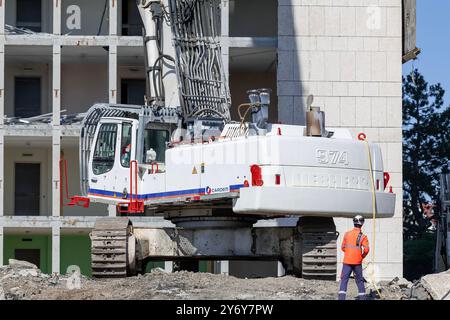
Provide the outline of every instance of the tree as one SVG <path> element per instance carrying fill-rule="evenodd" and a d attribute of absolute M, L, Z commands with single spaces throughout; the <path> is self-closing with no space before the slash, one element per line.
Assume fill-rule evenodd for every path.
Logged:
<path fill-rule="evenodd" d="M 404 194 L 403 198 L 404 220 L 404 236 L 408 239 L 419 238 L 426 229 L 427 222 L 423 217 L 422 203 L 437 202 L 439 197 L 439 177 L 441 173 L 448 173 L 450 168 L 449 164 L 450 152 L 450 106 L 444 107 L 444 90 L 439 83 L 435 85 L 429 85 L 416 68 L 411 74 L 403 78 L 403 179 Z"/>

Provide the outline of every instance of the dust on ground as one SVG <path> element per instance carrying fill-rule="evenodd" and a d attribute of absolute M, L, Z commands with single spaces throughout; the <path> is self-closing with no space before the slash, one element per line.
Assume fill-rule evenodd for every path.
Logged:
<path fill-rule="evenodd" d="M 168 273 L 161 269 L 155 269 L 150 273 L 122 279 L 92 279 L 77 275 L 65 276 L 44 274 L 34 267 L 20 265 L 0 267 L 0 300 L 43 300 L 100 300 L 118 299 L 129 300 L 162 299 L 166 300 L 181 299 L 185 300 L 196 299 L 202 300 L 211 299 L 245 300 L 249 299 L 272 300 L 336 300 L 339 283 L 335 281 L 307 280 L 290 276 L 275 278 L 243 279 L 230 276 L 205 273 L 196 273 L 184 271 Z M 403 279 L 395 279 L 392 281 L 379 284 L 383 299 L 397 300 L 404 299 L 431 299 L 429 294 L 420 287 L 413 288 L 411 283 Z M 357 295 L 356 285 L 352 279 L 349 283 L 348 299 L 355 299 Z M 381 299 L 374 290 L 367 288 L 367 299 Z"/>

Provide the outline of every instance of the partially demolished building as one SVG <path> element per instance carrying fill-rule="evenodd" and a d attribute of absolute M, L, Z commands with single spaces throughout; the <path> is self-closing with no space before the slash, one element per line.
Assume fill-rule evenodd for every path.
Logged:
<path fill-rule="evenodd" d="M 97 102 L 143 104 L 145 88 L 144 54 L 140 20 L 134 0 L 9 0 L 0 2 L 0 263 L 7 263 L 9 258 L 23 259 L 35 263 L 45 272 L 64 272 L 70 265 L 78 265 L 84 274 L 90 275 L 89 233 L 96 217 L 116 213 L 104 206 L 94 204 L 88 209 L 64 206 L 67 191 L 71 194 L 79 194 L 78 148 L 79 122 L 89 107 Z M 233 105 L 247 101 L 246 88 L 269 87 L 278 97 L 269 113 L 271 122 L 304 124 L 304 108 L 307 95 L 315 94 L 315 103 L 327 113 L 327 125 L 350 128 L 354 134 L 364 131 L 370 140 L 378 142 L 383 150 L 385 167 L 391 174 L 391 185 L 398 196 L 396 217 L 377 222 L 376 256 L 378 275 L 384 279 L 402 275 L 402 155 L 401 76 L 402 54 L 402 0 L 327 0 L 223 0 L 222 5 L 222 41 L 225 66 L 229 76 Z M 194 270 L 228 273 L 239 276 L 282 275 L 283 269 L 274 262 L 236 262 L 204 262 L 199 266 L 186 266 Z M 133 218 L 134 225 L 166 226 L 170 224 L 162 219 Z M 352 223 L 342 219 L 335 219 L 338 229 L 342 234 Z M 68 160 L 67 189 L 60 165 L 61 160 Z M 291 218 L 277 221 L 264 221 L 261 225 L 296 223 Z M 369 220 L 367 227 L 370 240 L 372 227 Z M 165 268 L 172 269 L 172 263 L 166 263 Z"/>

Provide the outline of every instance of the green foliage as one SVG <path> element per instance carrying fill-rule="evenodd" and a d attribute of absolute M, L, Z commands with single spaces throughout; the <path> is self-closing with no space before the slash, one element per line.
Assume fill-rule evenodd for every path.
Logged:
<path fill-rule="evenodd" d="M 449 168 L 450 148 L 450 107 L 444 105 L 444 89 L 438 84 L 430 86 L 416 68 L 411 74 L 403 78 L 403 182 L 404 194 L 403 198 L 404 220 L 404 239 L 420 238 L 426 229 L 427 221 L 423 218 L 422 203 L 437 202 L 439 193 L 439 174 L 450 172 Z"/>
<path fill-rule="evenodd" d="M 419 279 L 423 275 L 433 273 L 433 265 L 435 249 L 435 235 L 431 233 L 425 233 L 420 239 L 412 240 L 404 240 L 404 277 L 411 281 Z"/>

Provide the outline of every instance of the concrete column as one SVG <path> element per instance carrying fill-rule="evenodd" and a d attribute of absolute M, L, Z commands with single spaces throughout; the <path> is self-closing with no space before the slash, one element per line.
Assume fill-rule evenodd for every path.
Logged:
<path fill-rule="evenodd" d="M 285 275 L 285 269 L 280 261 L 277 261 L 277 277 L 281 277 Z"/>
<path fill-rule="evenodd" d="M 221 3 L 221 16 L 222 14 L 221 21 L 221 28 L 222 36 L 229 36 L 229 0 L 222 0 Z"/>
<path fill-rule="evenodd" d="M 53 226 L 52 229 L 52 273 L 60 273 L 60 227 L 58 226 Z"/>
<path fill-rule="evenodd" d="M 0 33 L 2 36 L 5 32 L 5 5 L 6 1 L 5 0 L 1 0 L 3 1 L 0 1 Z"/>
<path fill-rule="evenodd" d="M 53 34 L 58 35 L 62 34 L 61 33 L 61 14 L 62 0 L 53 0 Z"/>
<path fill-rule="evenodd" d="M 52 69 L 52 103 L 53 121 L 53 125 L 59 127 L 60 123 L 61 93 L 61 46 L 58 44 L 53 45 Z"/>
<path fill-rule="evenodd" d="M 117 103 L 117 47 L 116 45 L 113 45 L 109 46 L 109 66 L 108 70 L 109 88 L 109 103 L 113 104 Z"/>
<path fill-rule="evenodd" d="M 117 34 L 117 21 L 118 13 L 117 15 L 118 9 L 117 11 L 118 5 L 118 0 L 109 0 L 109 35 L 114 36 L 118 35 Z"/>
<path fill-rule="evenodd" d="M 173 261 L 165 261 L 164 264 L 164 270 L 167 272 L 171 272 L 169 273 L 173 272 Z"/>
<path fill-rule="evenodd" d="M 5 113 L 4 106 L 4 66 L 5 68 L 4 59 L 4 49 L 3 36 L 0 40 L 0 216 L 4 216 L 4 157 L 5 153 L 4 150 L 4 117 Z M 0 12 L 1 17 L 4 13 L 4 2 L 2 4 Z M 1 250 L 3 250 L 3 245 L 2 247 L 3 242 L 1 241 L 0 245 L 2 246 Z M 0 266 L 3 262 L 1 258 Z"/>
<path fill-rule="evenodd" d="M 4 157 L 5 153 L 4 146 L 4 117 L 5 113 L 4 106 L 4 69 L 5 65 L 4 60 L 4 39 L 2 35 L 0 38 L 0 216 L 4 216 Z M 3 20 L 4 12 L 4 1 L 0 8 L 0 20 L 2 20 L 1 26 L 4 31 L 4 18 Z M 2 255 L 3 251 L 3 237 L 1 234 L 0 247 L 0 265 L 2 265 L 3 261 Z"/>
<path fill-rule="evenodd" d="M 215 261 L 215 274 L 220 274 L 229 275 L 229 261 Z"/>
<path fill-rule="evenodd" d="M 60 189 L 61 187 L 59 162 L 61 149 L 60 111 L 61 107 L 61 48 L 60 43 L 53 45 L 52 70 L 52 101 L 53 123 L 52 148 L 52 216 L 61 216 Z M 59 7 L 60 3 L 58 3 Z"/>
<path fill-rule="evenodd" d="M 3 266 L 4 264 L 4 227 L 1 227 L 0 225 L 0 266 Z"/>
<path fill-rule="evenodd" d="M 60 171 L 59 167 L 60 153 L 61 148 L 60 147 L 61 132 L 59 126 L 53 128 L 52 143 L 52 211 L 51 215 L 55 217 L 59 217 L 61 213 L 60 192 L 61 183 L 60 178 Z"/>
<path fill-rule="evenodd" d="M 4 148 L 4 133 L 3 129 L 0 128 L 0 217 L 4 215 L 4 153 L 5 155 Z"/>
<path fill-rule="evenodd" d="M 5 93 L 4 86 L 4 80 L 5 60 L 5 51 L 4 40 L 3 36 L 0 36 L 0 130 L 1 130 L 4 124 L 5 109 L 4 108 L 4 97 Z"/>
<path fill-rule="evenodd" d="M 115 205 L 108 205 L 108 216 L 111 217 L 115 217 L 117 214 L 117 209 Z"/>

